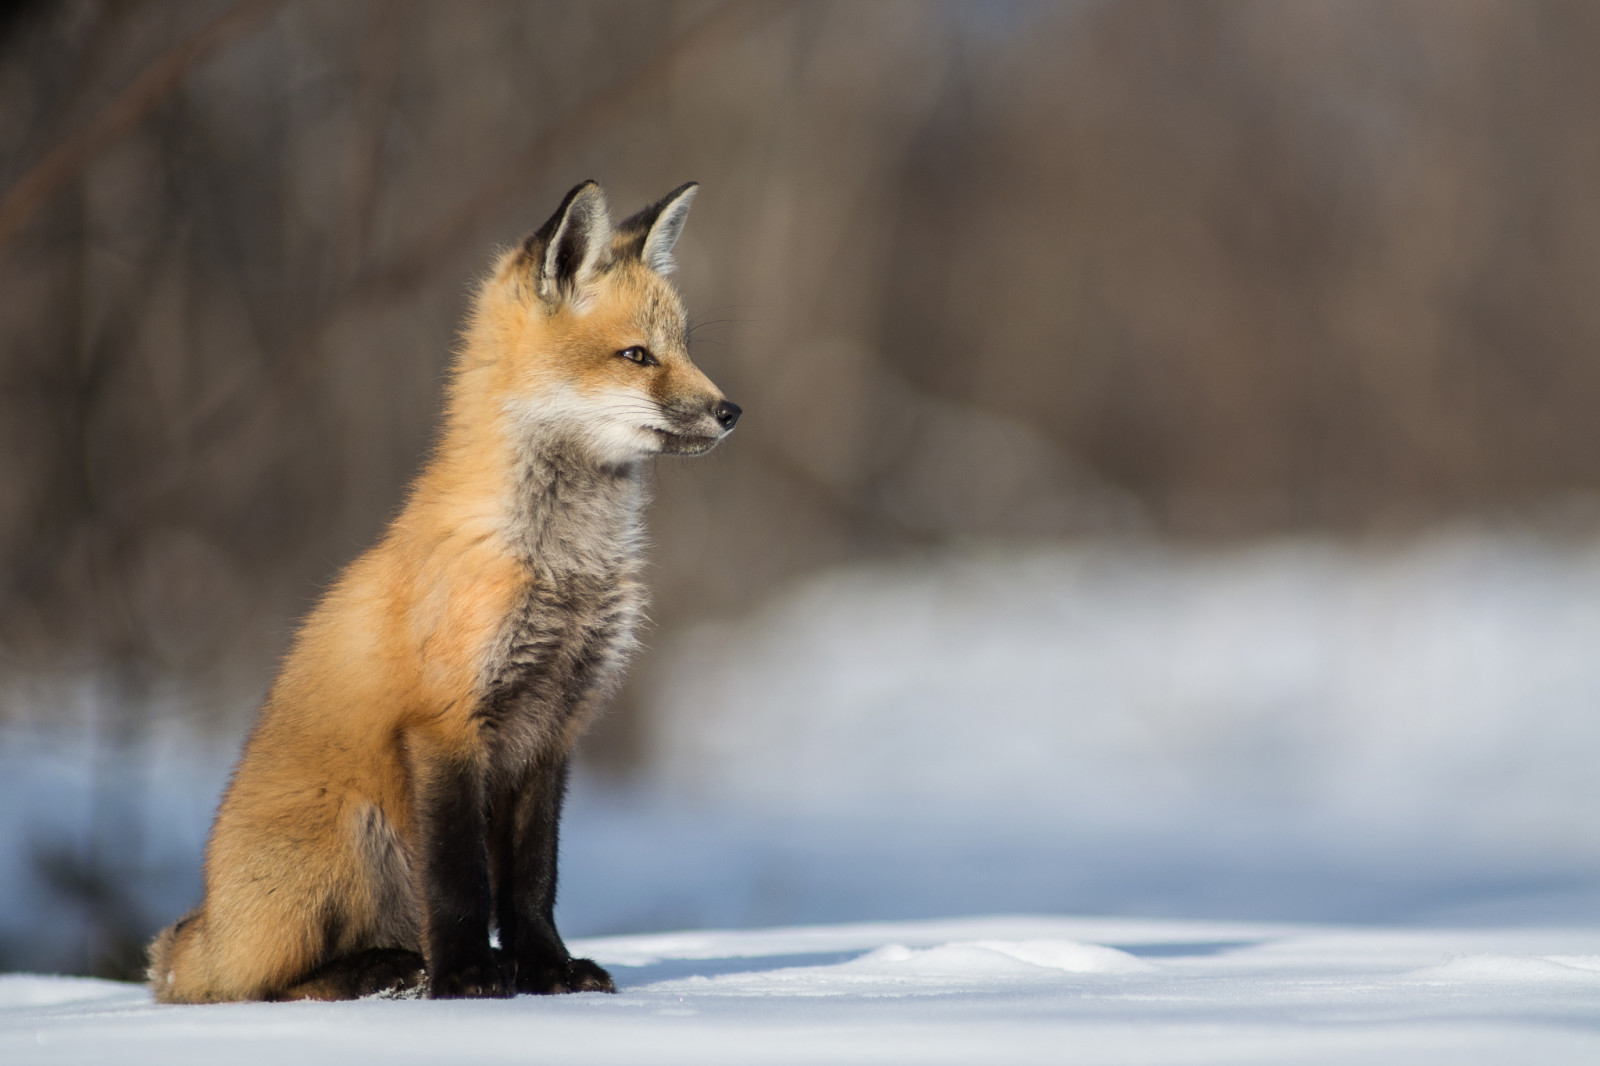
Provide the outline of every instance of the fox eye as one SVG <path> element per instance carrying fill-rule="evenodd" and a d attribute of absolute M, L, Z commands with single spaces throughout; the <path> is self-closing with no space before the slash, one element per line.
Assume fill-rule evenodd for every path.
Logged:
<path fill-rule="evenodd" d="M 619 356 L 642 366 L 658 366 L 660 361 L 646 348 L 642 346 L 634 345 L 615 353 Z"/>

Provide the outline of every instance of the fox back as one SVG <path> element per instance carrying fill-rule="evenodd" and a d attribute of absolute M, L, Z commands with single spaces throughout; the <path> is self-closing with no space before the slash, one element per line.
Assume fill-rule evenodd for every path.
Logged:
<path fill-rule="evenodd" d="M 150 978 L 158 999 L 169 1002 L 347 997 L 421 987 L 434 997 L 612 989 L 604 970 L 568 953 L 553 923 L 558 826 L 572 746 L 622 678 L 646 595 L 639 579 L 645 466 L 654 456 L 702 454 L 730 431 L 741 413 L 689 360 L 687 314 L 665 276 L 696 185 L 686 185 L 613 228 L 598 184 L 575 187 L 544 227 L 497 260 L 476 296 L 451 375 L 437 447 L 382 540 L 345 570 L 303 624 L 264 705 L 217 814 L 207 849 L 203 902 L 152 943 Z"/>

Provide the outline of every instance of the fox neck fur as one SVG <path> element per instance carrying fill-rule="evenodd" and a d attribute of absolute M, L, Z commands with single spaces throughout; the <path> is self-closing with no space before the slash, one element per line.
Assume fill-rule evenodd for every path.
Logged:
<path fill-rule="evenodd" d="M 404 552 L 416 564 L 411 574 L 420 654 L 424 662 L 454 615 L 453 602 L 492 592 L 501 618 L 479 631 L 477 663 L 470 681 L 473 723 L 481 730 L 483 769 L 495 780 L 509 781 L 541 751 L 569 750 L 617 684 L 635 644 L 635 629 L 648 601 L 641 575 L 644 544 L 642 512 L 648 498 L 644 460 L 607 461 L 558 421 L 545 422 L 494 396 L 495 356 L 483 348 L 495 341 L 474 330 L 454 374 L 444 431 L 437 450 L 390 534 L 396 541 L 433 541 L 432 550 Z M 480 578 L 464 585 L 460 575 L 469 568 Z"/>

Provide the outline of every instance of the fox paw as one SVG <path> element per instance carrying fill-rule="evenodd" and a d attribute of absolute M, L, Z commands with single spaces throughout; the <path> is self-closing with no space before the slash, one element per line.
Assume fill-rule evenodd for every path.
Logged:
<path fill-rule="evenodd" d="M 429 997 L 434 999 L 453 998 L 503 998 L 515 994 L 504 976 L 498 963 L 491 961 L 455 967 L 430 975 Z"/>
<path fill-rule="evenodd" d="M 566 965 L 568 983 L 571 990 L 577 992 L 599 992 L 612 993 L 616 991 L 614 983 L 608 972 L 593 961 L 585 958 L 571 958 Z"/>
<path fill-rule="evenodd" d="M 577 958 L 518 967 L 517 992 L 537 994 L 561 994 L 573 992 L 615 992 L 615 986 L 609 974 L 592 960 Z"/>
<path fill-rule="evenodd" d="M 376 955 L 354 978 L 354 992 L 360 997 L 375 995 L 399 995 L 415 989 L 425 981 L 424 963 L 421 957 L 412 952 L 394 951 Z"/>

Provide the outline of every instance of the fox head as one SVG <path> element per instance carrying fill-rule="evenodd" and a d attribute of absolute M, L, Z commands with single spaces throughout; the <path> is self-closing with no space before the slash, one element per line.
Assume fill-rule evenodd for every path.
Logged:
<path fill-rule="evenodd" d="M 665 278 L 675 268 L 672 253 L 698 185 L 689 182 L 613 227 L 601 187 L 591 180 L 572 189 L 552 217 L 517 248 L 503 255 L 480 293 L 474 315 L 473 339 L 462 365 L 463 377 L 483 375 L 495 402 L 511 418 L 517 434 L 577 449 L 598 465 L 621 465 L 659 454 L 695 455 L 708 451 L 730 432 L 742 412 L 690 361 L 688 318 L 679 295 Z"/>

